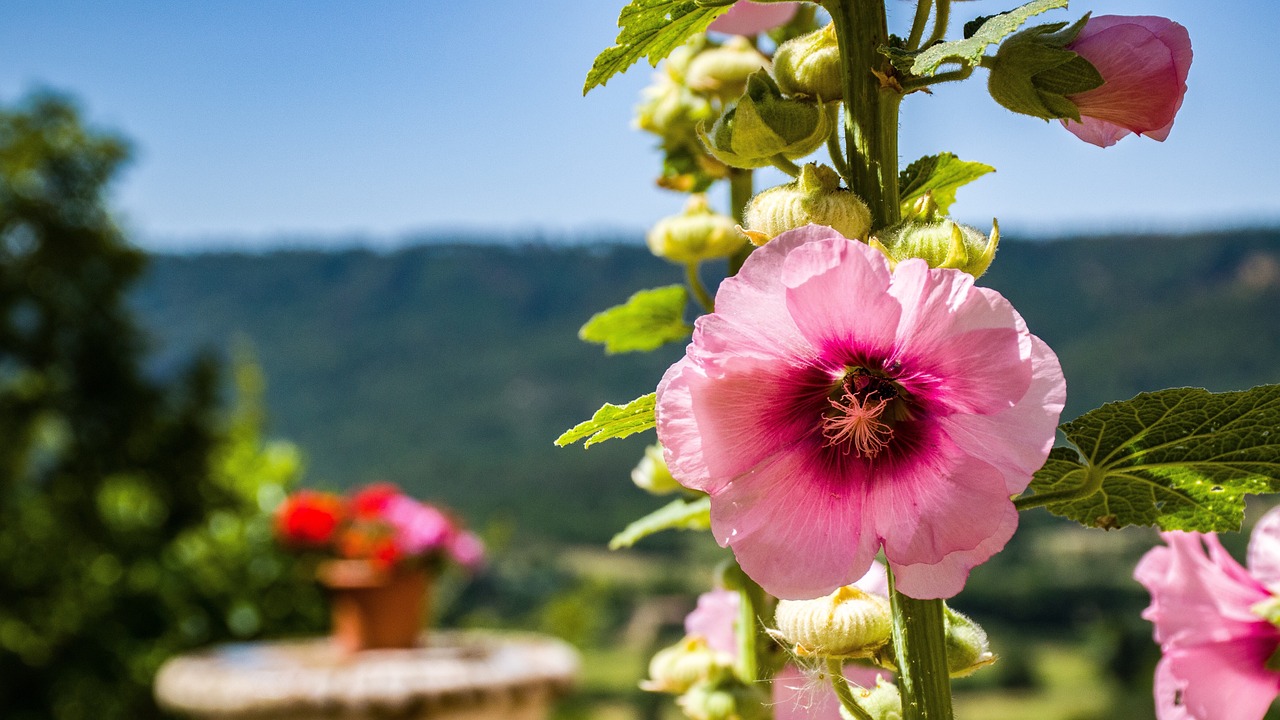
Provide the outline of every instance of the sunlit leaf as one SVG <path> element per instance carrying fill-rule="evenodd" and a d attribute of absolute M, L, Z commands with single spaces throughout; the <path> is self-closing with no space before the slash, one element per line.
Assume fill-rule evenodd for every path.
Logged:
<path fill-rule="evenodd" d="M 710 528 L 710 497 L 704 497 L 694 500 L 678 499 L 647 515 L 631 523 L 627 527 L 612 538 L 609 544 L 611 550 L 630 547 L 643 538 L 662 531 L 674 529 L 693 530 L 704 530 Z"/>
<path fill-rule="evenodd" d="M 950 152 L 924 157 L 912 163 L 899 174 L 901 204 L 904 209 L 926 194 L 931 192 L 933 202 L 942 214 L 947 214 L 951 205 L 955 202 L 957 189 L 987 174 L 996 171 L 994 167 L 982 163 L 962 160 Z"/>
<path fill-rule="evenodd" d="M 694 34 L 704 31 L 716 16 L 728 10 L 728 6 L 705 7 L 692 0 L 632 0 L 621 12 L 618 23 L 620 30 L 614 45 L 597 55 L 588 74 L 583 90 L 584 95 L 595 87 L 605 85 L 611 77 L 628 69 L 642 57 L 647 57 L 650 65 L 654 66 Z"/>
<path fill-rule="evenodd" d="M 960 40 L 933 45 L 916 56 L 911 72 L 918 76 L 932 76 L 944 63 L 955 62 L 978 65 L 988 46 L 996 44 L 1015 31 L 1031 17 L 1050 10 L 1067 7 L 1067 0 L 1035 0 L 1013 10 L 990 17 L 970 36 Z"/>
<path fill-rule="evenodd" d="M 609 354 L 652 350 L 668 342 L 687 337 L 693 328 L 683 320 L 689 294 L 684 286 L 673 285 L 638 292 L 632 295 L 625 304 L 597 313 L 578 331 L 581 340 L 605 345 L 605 351 Z"/>
<path fill-rule="evenodd" d="M 655 427 L 655 415 L 656 393 L 651 393 L 640 397 L 622 406 L 606 404 L 597 411 L 590 420 L 580 423 L 557 438 L 555 444 L 562 447 L 585 439 L 584 448 L 608 439 L 625 437 Z"/>

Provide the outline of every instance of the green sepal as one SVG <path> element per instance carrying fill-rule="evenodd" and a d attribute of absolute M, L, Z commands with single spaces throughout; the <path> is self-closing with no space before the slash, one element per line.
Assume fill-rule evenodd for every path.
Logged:
<path fill-rule="evenodd" d="M 583 341 L 605 345 L 605 352 L 610 354 L 652 350 L 668 342 L 681 339 L 689 335 L 693 328 L 683 320 L 689 294 L 683 285 L 673 285 L 636 292 L 623 304 L 595 314 L 579 331 L 579 338 Z"/>
<path fill-rule="evenodd" d="M 1014 32 L 1031 17 L 1055 9 L 1068 7 L 1068 0 L 1035 0 L 1011 11 L 990 17 L 965 39 L 933 45 L 917 55 L 911 69 L 912 74 L 918 76 L 932 76 L 944 63 L 955 62 L 974 66 L 980 63 L 987 47 L 998 43 L 1004 38 Z"/>
<path fill-rule="evenodd" d="M 631 523 L 611 539 L 608 546 L 610 550 L 632 547 L 641 539 L 666 530 L 705 530 L 710 528 L 710 497 L 702 497 L 694 500 L 677 499 L 653 512 Z"/>
<path fill-rule="evenodd" d="M 998 103 L 1012 111 L 1048 120 L 1064 118 L 1080 121 L 1079 108 L 1067 97 L 1100 87 L 1105 81 L 1096 68 L 1084 58 L 1065 47 L 1075 39 L 1090 18 L 1086 15 L 1073 24 L 1057 23 L 1033 27 L 1018 33 L 1004 42 L 991 62 L 988 88 L 991 95 Z"/>
<path fill-rule="evenodd" d="M 929 193 L 938 213 L 946 215 L 955 201 L 957 189 L 987 174 L 996 171 L 994 167 L 978 162 L 961 160 L 954 154 L 945 152 L 937 155 L 923 157 L 913 162 L 899 173 L 899 183 L 902 212 L 905 217 L 912 215 L 912 205 Z"/>
<path fill-rule="evenodd" d="M 1217 393 L 1195 388 L 1179 388 L 1141 394 L 1128 401 L 1109 403 L 1059 427 L 1076 449 L 1055 447 L 1044 467 L 1035 473 L 1030 489 L 1036 494 L 1016 500 L 1020 506 L 1044 506 L 1051 512 L 1090 527 L 1109 529 L 1133 525 L 1154 525 L 1162 529 L 1207 532 L 1239 530 L 1242 521 L 1245 495 L 1280 492 L 1280 385 L 1265 385 L 1244 391 Z"/>
<path fill-rule="evenodd" d="M 704 31 L 717 16 L 727 11 L 729 6 L 703 6 L 694 0 L 632 0 L 622 9 L 618 22 L 620 30 L 615 40 L 615 45 L 606 49 L 596 57 L 586 79 L 583 90 L 584 96 L 593 88 L 605 85 L 612 76 L 625 71 L 645 56 L 652 67 L 693 35 Z"/>
<path fill-rule="evenodd" d="M 585 439 L 584 449 L 608 439 L 625 437 L 655 427 L 656 423 L 655 417 L 656 393 L 650 393 L 621 406 L 607 403 L 596 412 L 590 420 L 580 423 L 557 438 L 555 444 L 562 447 Z"/>

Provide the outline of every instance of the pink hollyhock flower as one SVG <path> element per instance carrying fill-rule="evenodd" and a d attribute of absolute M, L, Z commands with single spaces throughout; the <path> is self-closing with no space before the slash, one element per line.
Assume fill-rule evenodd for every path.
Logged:
<path fill-rule="evenodd" d="M 839 700 L 825 674 L 812 678 L 794 664 L 787 663 L 774 677 L 772 683 L 772 700 L 775 720 L 843 720 Z M 844 675 L 847 680 L 864 688 L 874 688 L 878 678 L 891 679 L 887 672 L 860 665 L 851 664 L 844 667 Z"/>
<path fill-rule="evenodd" d="M 450 541 L 455 532 L 455 528 L 449 518 L 437 509 L 404 495 L 395 495 L 386 499 L 382 507 L 382 519 L 393 529 L 395 544 L 404 555 L 409 556 L 421 555 L 444 546 Z"/>
<path fill-rule="evenodd" d="M 1083 121 L 1063 120 L 1064 126 L 1082 140 L 1104 148 L 1133 132 L 1161 141 L 1167 138 L 1186 91 L 1186 80 L 1192 59 L 1191 43 L 1186 28 L 1170 19 L 1152 16 L 1108 16 L 1091 17 L 1078 37 L 1067 47 L 1093 64 L 1106 81 L 1101 87 L 1068 97 L 1079 109 Z"/>
<path fill-rule="evenodd" d="M 973 277 L 959 270 L 931 269 L 920 259 L 902 261 L 892 273 L 882 253 L 822 226 L 810 226 L 781 234 L 751 255 L 739 273 L 721 283 L 714 313 L 700 318 L 685 357 L 667 371 L 658 387 L 657 430 L 672 475 L 685 486 L 711 494 L 712 531 L 719 542 L 732 548 L 744 570 L 773 595 L 791 600 L 819 597 L 864 575 L 882 546 L 900 591 L 917 598 L 949 597 L 962 589 L 969 570 L 1004 547 L 1018 520 L 1009 496 L 1023 491 L 1049 452 L 1066 393 L 1058 358 L 1029 331 L 1015 309 L 996 291 L 973 286 Z"/>
<path fill-rule="evenodd" d="M 739 593 L 728 590 L 719 589 L 700 594 L 696 607 L 686 618 L 684 623 L 686 635 L 703 637 L 711 649 L 724 654 L 731 658 L 737 658 L 738 646 L 736 628 L 741 600 Z"/>
<path fill-rule="evenodd" d="M 708 30 L 727 34 L 746 35 L 754 35 L 782 25 L 790 21 L 798 9 L 798 2 L 759 3 L 742 0 L 733 5 L 729 10 L 718 17 L 709 25 Z"/>
<path fill-rule="evenodd" d="M 1161 534 L 1168 546 L 1150 549 L 1135 569 L 1135 578 L 1151 592 L 1152 602 L 1142 615 L 1155 625 L 1155 640 L 1160 643 L 1163 656 L 1156 669 L 1154 689 L 1157 715 L 1160 720 L 1254 720 L 1263 717 L 1280 690 L 1280 672 L 1267 667 L 1280 646 L 1280 630 L 1260 613 L 1275 610 L 1280 582 L 1280 509 L 1270 511 L 1255 527 L 1249 546 L 1248 571 L 1228 554 L 1214 534 L 1167 532 Z"/>

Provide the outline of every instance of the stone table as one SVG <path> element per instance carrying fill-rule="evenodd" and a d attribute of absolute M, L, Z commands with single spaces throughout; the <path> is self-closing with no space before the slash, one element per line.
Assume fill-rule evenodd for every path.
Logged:
<path fill-rule="evenodd" d="M 433 632 L 422 647 L 409 650 L 371 650 L 344 656 L 326 639 L 231 644 L 172 658 L 160 668 L 155 683 L 155 696 L 162 707 L 179 714 L 203 720 L 355 720 L 360 719 L 543 720 L 556 696 L 567 691 L 577 674 L 579 662 L 576 651 L 563 642 L 540 635 L 473 632 Z"/>

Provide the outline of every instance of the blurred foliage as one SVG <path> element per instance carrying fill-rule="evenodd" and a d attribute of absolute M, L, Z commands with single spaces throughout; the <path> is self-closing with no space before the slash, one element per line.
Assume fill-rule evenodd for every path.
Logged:
<path fill-rule="evenodd" d="M 143 269 L 144 257 L 129 245 L 103 205 L 104 191 L 128 155 L 126 143 L 113 135 L 84 127 L 68 101 L 36 94 L 12 109 L 0 109 L 0 705 L 7 720 L 107 720 L 159 717 L 149 692 L 153 672 L 169 654 L 212 641 L 257 635 L 269 623 L 273 630 L 316 626 L 319 616 L 316 594 L 276 553 L 261 508 L 276 501 L 298 475 L 298 454 L 287 446 L 262 444 L 261 385 L 249 366 L 242 366 L 240 406 L 228 422 L 217 413 L 218 375 L 213 361 L 199 358 L 159 380 L 143 372 L 145 344 L 124 297 Z"/>

